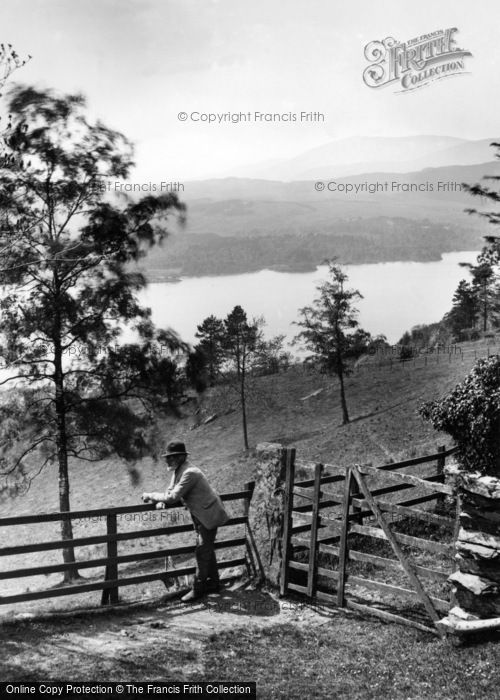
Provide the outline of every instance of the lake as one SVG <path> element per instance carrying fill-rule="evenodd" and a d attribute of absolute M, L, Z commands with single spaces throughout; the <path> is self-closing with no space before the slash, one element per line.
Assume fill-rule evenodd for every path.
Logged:
<path fill-rule="evenodd" d="M 327 278 L 327 266 L 319 266 L 315 272 L 301 273 L 285 273 L 266 270 L 252 273 L 213 277 L 186 278 L 177 283 L 152 283 L 141 294 L 141 301 L 152 309 L 153 321 L 160 327 L 170 327 L 176 330 L 184 340 L 194 344 L 196 328 L 210 314 L 223 318 L 238 304 L 244 308 L 250 318 L 263 315 L 267 324 L 264 330 L 267 337 L 283 333 L 289 341 L 300 330 L 291 323 L 298 319 L 298 309 L 311 303 L 316 295 L 315 287 Z M 476 262 L 478 250 L 443 254 L 442 260 L 434 262 L 397 262 L 343 266 L 349 278 L 347 286 L 359 290 L 364 297 L 358 304 L 360 325 L 374 335 L 384 333 L 391 344 L 395 344 L 405 331 L 416 325 L 439 321 L 451 307 L 453 294 L 460 280 L 469 278 L 467 271 L 459 266 L 459 262 Z"/>

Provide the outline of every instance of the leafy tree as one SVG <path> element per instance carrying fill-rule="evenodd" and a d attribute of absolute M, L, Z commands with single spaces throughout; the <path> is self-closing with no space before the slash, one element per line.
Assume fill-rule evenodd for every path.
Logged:
<path fill-rule="evenodd" d="M 197 328 L 196 337 L 200 339 L 199 344 L 195 347 L 205 356 L 205 362 L 208 375 L 209 385 L 214 386 L 224 360 L 224 352 L 222 346 L 222 341 L 224 334 L 224 322 L 212 315 L 204 320 Z"/>
<path fill-rule="evenodd" d="M 412 336 L 409 331 L 405 331 L 405 332 L 399 342 L 399 345 L 405 346 L 409 346 L 411 344 L 412 340 Z"/>
<path fill-rule="evenodd" d="M 477 471 L 500 478 L 500 355 L 484 359 L 480 359 L 464 380 L 460 383 L 446 396 L 438 401 L 432 401 L 421 406 L 420 413 L 425 419 L 430 420 L 435 429 L 444 431 L 451 435 L 458 447 L 458 459 L 465 470 L 473 472 Z"/>
<path fill-rule="evenodd" d="M 317 287 L 319 295 L 312 304 L 299 310 L 302 320 L 295 323 L 304 329 L 295 337 L 295 342 L 301 342 L 313 353 L 311 359 L 316 360 L 323 372 L 336 375 L 339 381 L 341 407 L 344 425 L 350 421 L 346 399 L 344 377 L 352 372 L 350 361 L 357 358 L 366 352 L 371 339 L 369 333 L 360 328 L 356 319 L 357 311 L 354 306 L 355 302 L 363 297 L 359 291 L 344 288 L 348 278 L 339 265 L 330 260 L 328 263 L 330 279 Z"/>
<path fill-rule="evenodd" d="M 420 324 L 412 327 L 410 331 L 405 332 L 395 347 L 399 349 L 405 345 L 408 349 L 404 351 L 408 357 L 412 357 L 422 352 L 434 352 L 434 350 L 440 351 L 439 349 L 441 345 L 445 346 L 451 342 L 449 326 L 441 321 L 429 324 Z M 411 350 L 412 354 L 408 354 L 408 350 Z"/>
<path fill-rule="evenodd" d="M 368 343 L 367 350 L 368 354 L 372 356 L 377 355 L 387 356 L 391 356 L 394 351 L 394 347 L 390 345 L 387 341 L 387 337 L 383 334 L 379 334 L 376 336 L 370 338 Z"/>
<path fill-rule="evenodd" d="M 412 359 L 415 355 L 415 351 L 413 345 L 403 345 L 399 347 L 399 352 L 398 357 L 399 361 L 404 362 Z"/>
<path fill-rule="evenodd" d="M 2 262 L 0 281 L 6 291 L 0 302 L 0 354 L 8 364 L 8 376 L 1 384 L 14 387 L 0 406 L 0 465 L 5 476 L 27 477 L 35 462 L 40 470 L 48 463 L 57 462 L 59 474 L 59 504 L 62 512 L 70 510 L 68 458 L 97 461 L 114 454 L 130 463 L 148 453 L 155 454 L 154 417 L 173 411 L 182 389 L 174 354 L 186 350 L 178 337 L 170 331 L 158 331 L 152 324 L 149 309 L 141 307 L 135 294 L 147 284 L 144 277 L 133 269 L 136 262 L 166 236 L 166 219 L 172 212 L 182 215 L 184 207 L 173 194 L 118 204 L 104 199 L 102 180 L 126 178 L 132 163 L 132 147 L 125 137 L 101 124 L 87 121 L 84 98 L 78 95 L 62 96 L 28 87 L 14 90 L 9 104 L 15 130 L 20 123 L 26 125 L 26 153 L 32 163 L 21 169 L 3 169 L 0 176 L 0 202 Z M 62 520 L 62 538 L 72 540 L 71 520 Z M 64 562 L 74 563 L 74 549 L 63 549 Z M 135 342 L 118 344 L 125 327 Z M 76 575 L 75 569 L 65 572 L 66 581 Z"/>
<path fill-rule="evenodd" d="M 278 335 L 268 340 L 261 338 L 257 346 L 254 370 L 257 374 L 266 375 L 279 373 L 283 369 L 287 369 L 291 362 L 291 354 L 283 349 L 285 335 Z"/>

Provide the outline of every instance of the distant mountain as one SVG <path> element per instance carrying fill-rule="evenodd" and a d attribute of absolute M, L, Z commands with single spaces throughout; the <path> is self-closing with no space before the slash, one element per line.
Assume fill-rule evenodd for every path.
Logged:
<path fill-rule="evenodd" d="M 150 280 L 162 281 L 184 275 L 229 274 L 271 268 L 292 271 L 312 270 L 326 257 L 337 256 L 344 262 L 359 263 L 409 260 L 422 261 L 438 260 L 443 252 L 479 249 L 488 226 L 481 217 L 467 216 L 464 211 L 468 207 L 481 205 L 467 193 L 459 190 L 462 183 L 475 184 L 486 175 L 498 175 L 500 167 L 497 161 L 471 165 L 455 165 L 404 173 L 388 172 L 365 173 L 323 182 L 332 182 L 339 191 L 317 191 L 314 181 L 286 182 L 231 178 L 186 183 L 186 188 L 180 197 L 187 205 L 187 223 L 185 228 L 175 231 L 161 250 L 157 249 L 143 261 Z M 371 185 L 381 185 L 381 191 L 369 191 Z"/>
<path fill-rule="evenodd" d="M 408 260 L 419 261 L 439 260 L 443 252 L 479 250 L 489 227 L 483 218 L 466 215 L 465 208 L 482 208 L 482 203 L 460 188 L 463 182 L 473 186 L 486 176 L 499 176 L 499 161 L 489 161 L 463 165 L 454 163 L 411 171 L 369 170 L 346 176 L 335 176 L 289 182 L 235 177 L 187 182 L 179 197 L 187 206 L 187 224 L 182 230 L 171 226 L 172 235 L 161 250 L 157 249 L 143 261 L 150 280 L 170 280 L 183 275 L 193 276 L 247 272 L 267 268 L 295 271 L 314 269 L 326 257 L 336 256 L 353 264 Z M 430 162 L 477 158 L 487 141 L 477 142 L 437 137 L 398 140 L 407 148 L 400 155 L 399 168 L 407 161 L 402 156 L 419 154 L 413 161 Z M 376 158 L 387 140 L 368 140 L 367 154 Z M 395 159 L 397 154 L 395 138 L 386 154 Z M 324 185 L 323 191 L 316 186 L 318 181 Z M 345 141 L 344 158 L 348 153 Z"/>
<path fill-rule="evenodd" d="M 343 177 L 366 172 L 384 171 L 401 173 L 419 170 L 425 167 L 440 167 L 452 165 L 470 165 L 488 161 L 493 158 L 493 150 L 489 144 L 496 138 L 473 140 L 443 136 L 423 135 L 406 137 L 355 137 L 336 140 L 307 151 L 293 158 L 269 161 L 234 169 L 230 175 L 239 177 L 289 181 L 330 177 Z"/>
<path fill-rule="evenodd" d="M 333 180 L 323 179 L 324 183 L 333 182 L 338 191 L 347 185 L 367 186 L 378 183 L 388 183 L 387 191 L 371 192 L 361 188 L 359 192 L 331 191 L 316 191 L 314 181 L 284 182 L 237 178 L 188 182 L 180 198 L 188 205 L 187 224 L 183 234 L 211 234 L 230 236 L 280 235 L 286 233 L 307 233 L 327 230 L 329 223 L 343 219 L 385 217 L 402 217 L 420 220 L 426 218 L 438 222 L 467 226 L 477 229 L 482 223 L 475 217 L 466 217 L 464 208 L 481 205 L 468 194 L 457 190 L 455 186 L 465 182 L 471 184 L 479 183 L 484 175 L 500 174 L 500 164 L 496 161 L 476 165 L 429 168 L 409 173 L 381 172 L 363 173 Z M 417 191 L 406 191 L 409 186 L 417 186 Z"/>

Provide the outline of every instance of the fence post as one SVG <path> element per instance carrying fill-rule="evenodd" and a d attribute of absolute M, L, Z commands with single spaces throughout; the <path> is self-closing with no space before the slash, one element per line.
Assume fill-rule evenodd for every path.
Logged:
<path fill-rule="evenodd" d="M 319 504 L 321 496 L 321 479 L 323 468 L 323 464 L 316 464 L 315 467 L 312 512 L 311 535 L 309 553 L 309 564 L 307 586 L 307 593 L 308 597 L 312 598 L 316 590 L 317 568 L 317 537 L 319 522 Z"/>
<path fill-rule="evenodd" d="M 437 466 L 439 475 L 440 474 L 444 474 L 445 460 L 445 456 L 444 454 L 440 454 L 440 455 L 437 460 Z M 443 453 L 444 453 L 446 449 L 444 445 L 442 445 L 437 448 L 438 453 Z"/>
<path fill-rule="evenodd" d="M 439 455 L 437 459 L 437 471 L 439 475 L 443 477 L 440 482 L 444 483 L 444 477 L 445 457 L 444 453 L 446 449 L 444 445 L 438 447 L 437 451 Z M 440 494 L 436 499 L 436 505 L 435 510 L 439 509 L 443 506 L 445 499 L 445 494 Z"/>
<path fill-rule="evenodd" d="M 284 499 L 283 525 L 282 538 L 282 555 L 280 585 L 280 596 L 286 595 L 289 577 L 289 566 L 291 542 L 291 533 L 293 521 L 292 511 L 293 507 L 293 493 L 295 469 L 295 448 L 285 448 L 282 453 L 282 458 L 284 461 L 286 472 Z"/>
<path fill-rule="evenodd" d="M 244 515 L 247 519 L 245 524 L 246 538 L 245 546 L 247 555 L 247 571 L 251 577 L 251 570 L 254 576 L 257 575 L 257 568 L 252 547 L 253 543 L 252 542 L 253 538 L 248 521 L 249 508 L 255 486 L 255 481 L 251 481 L 244 484 L 244 490 L 249 491 L 249 495 L 244 500 L 243 506 L 244 508 Z"/>
<path fill-rule="evenodd" d="M 344 487 L 343 510 L 342 517 L 342 529 L 340 538 L 339 557 L 339 573 L 337 595 L 337 603 L 339 607 L 345 607 L 345 598 L 344 594 L 346 574 L 346 568 L 348 553 L 348 546 L 347 539 L 349 527 L 349 515 L 351 494 L 352 482 L 352 469 L 348 467 L 346 471 Z"/>
<path fill-rule="evenodd" d="M 101 601 L 101 605 L 112 604 L 117 604 L 119 601 L 119 590 L 117 585 L 115 587 L 103 589 Z M 108 537 L 114 537 L 117 533 L 117 518 L 116 514 L 109 514 L 106 516 L 107 524 L 107 533 Z M 118 580 L 118 566 L 116 561 L 106 564 L 105 580 Z M 117 543 L 116 539 L 109 539 L 107 542 L 107 557 L 116 559 L 117 555 Z"/>

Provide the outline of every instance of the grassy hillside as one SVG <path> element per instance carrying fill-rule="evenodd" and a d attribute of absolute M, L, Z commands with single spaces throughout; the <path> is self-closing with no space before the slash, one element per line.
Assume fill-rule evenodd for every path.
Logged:
<path fill-rule="evenodd" d="M 417 415 L 420 402 L 444 395 L 466 375 L 478 357 L 500 350 L 483 341 L 459 345 L 460 353 L 422 356 L 404 365 L 385 356 L 367 357 L 345 383 L 351 423 L 342 427 L 337 384 L 330 378 L 294 366 L 286 373 L 257 379 L 249 408 L 249 435 L 252 446 L 267 441 L 296 446 L 299 460 L 315 460 L 342 465 L 371 462 L 376 465 L 434 451 L 439 444 L 450 444 L 448 436 L 438 434 Z M 182 419 L 167 421 L 163 428 L 165 441 L 177 436 L 185 440 L 194 462 L 204 469 L 220 493 L 237 489 L 254 476 L 256 464 L 253 451 L 244 454 L 239 412 L 234 409 L 232 393 L 211 390 L 201 401 L 201 409 L 195 415 L 195 401 L 184 404 Z M 145 458 L 137 467 L 139 482 L 133 483 L 125 466 L 116 459 L 94 464 L 72 462 L 70 467 L 72 509 L 82 509 L 137 504 L 143 490 L 163 489 L 167 480 L 164 465 Z M 48 466 L 33 482 L 27 493 L 3 502 L 1 508 L 2 516 L 57 510 L 57 469 Z M 2 535 L 3 546 L 59 538 L 58 524 L 5 528 Z M 0 565 L 6 569 L 60 562 L 60 551 L 0 559 Z M 0 591 L 19 591 L 20 585 L 38 588 L 57 582 L 58 577 L 40 578 L 18 582 L 2 582 Z M 105 532 L 105 522 L 75 522 L 75 536 L 98 534 Z M 120 520 L 118 530 L 158 527 L 162 524 L 152 518 L 147 522 Z M 105 554 L 102 545 L 78 549 L 78 558 L 94 558 Z M 140 539 L 126 545 L 132 549 L 151 548 L 160 543 Z M 219 416 L 207 424 L 204 419 L 215 414 Z M 183 539 L 192 542 L 192 536 L 189 532 Z M 303 400 L 317 390 L 322 392 Z M 125 553 L 125 545 L 120 545 L 120 552 Z"/>

